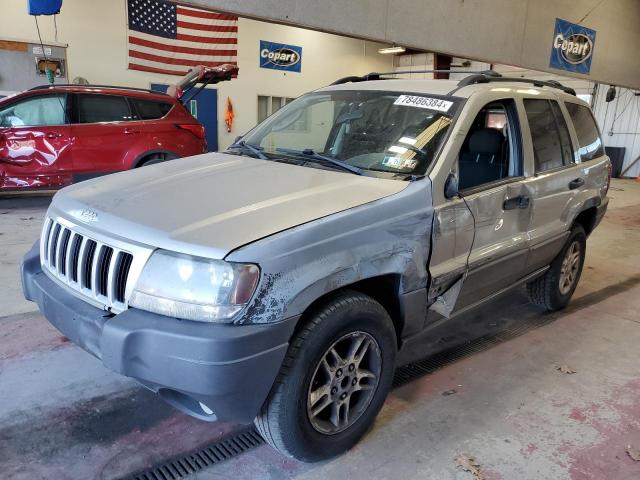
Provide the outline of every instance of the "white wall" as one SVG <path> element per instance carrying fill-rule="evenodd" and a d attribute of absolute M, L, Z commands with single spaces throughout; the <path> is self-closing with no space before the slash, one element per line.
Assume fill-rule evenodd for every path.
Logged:
<path fill-rule="evenodd" d="M 374 71 L 391 71 L 393 58 L 376 53 L 380 45 L 374 43 L 285 26 L 240 19 L 239 28 L 238 62 L 240 70 L 238 79 L 222 84 L 219 89 L 219 117 L 220 145 L 227 145 L 238 135 L 244 133 L 257 123 L 257 95 L 265 95 L 295 97 L 328 84 L 339 78 L 350 75 L 360 75 Z M 265 40 L 302 46 L 302 73 L 286 72 L 259 68 L 259 40 Z M 224 105 L 228 95 L 231 99 L 235 108 L 237 126 L 232 134 L 224 133 Z"/>
<path fill-rule="evenodd" d="M 218 117 L 219 145 L 221 149 L 229 145 L 237 135 L 243 134 L 257 123 L 257 95 L 264 95 L 295 97 L 325 85 L 343 76 L 391 70 L 393 58 L 376 53 L 380 45 L 371 42 L 241 18 L 239 24 L 238 62 L 240 70 L 238 78 L 220 85 L 218 89 Z M 69 45 L 67 53 L 69 78 L 81 76 L 96 84 L 109 84 L 148 88 L 151 83 L 174 83 L 178 77 L 127 70 L 127 48 L 125 0 L 64 0 L 61 14 L 57 17 L 58 29 L 58 41 Z M 295 44 L 303 47 L 302 73 L 284 72 L 259 68 L 259 40 Z M 15 39 L 38 42 L 34 19 L 26 14 L 26 0 L 2 0 L 2 13 L 0 17 L 0 39 Z M 52 17 L 38 17 L 44 42 L 55 40 Z M 224 118 L 226 98 L 230 97 L 234 106 L 235 120 L 232 133 L 227 133 Z M 0 64 L 0 74 L 5 75 L 9 73 Z"/>
<path fill-rule="evenodd" d="M 434 54 L 430 52 L 425 52 L 423 53 L 399 55 L 394 57 L 394 71 L 407 71 L 434 70 Z M 397 78 L 416 79 L 433 79 L 434 77 L 432 73 L 413 73 L 406 75 L 398 75 Z"/>

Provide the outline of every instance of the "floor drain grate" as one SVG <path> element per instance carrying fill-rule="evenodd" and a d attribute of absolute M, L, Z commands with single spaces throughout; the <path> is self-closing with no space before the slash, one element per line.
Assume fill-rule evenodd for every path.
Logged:
<path fill-rule="evenodd" d="M 239 431 L 208 446 L 168 461 L 127 477 L 126 480 L 176 480 L 185 478 L 215 464 L 228 460 L 265 443 L 263 439 L 253 427 Z"/>

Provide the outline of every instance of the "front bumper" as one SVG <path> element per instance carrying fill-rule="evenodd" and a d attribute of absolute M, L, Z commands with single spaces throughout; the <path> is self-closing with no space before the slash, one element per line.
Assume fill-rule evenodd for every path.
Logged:
<path fill-rule="evenodd" d="M 254 419 L 268 394 L 282 363 L 297 317 L 267 325 L 216 325 L 175 319 L 131 308 L 117 315 L 93 307 L 50 279 L 41 269 L 38 243 L 24 258 L 22 266 L 22 280 L 25 297 L 37 303 L 44 316 L 69 339 L 99 359 L 111 370 L 133 378 L 160 395 L 167 401 L 184 412 L 207 421 L 220 420 L 247 423 Z M 199 403 L 206 405 L 204 410 Z"/>

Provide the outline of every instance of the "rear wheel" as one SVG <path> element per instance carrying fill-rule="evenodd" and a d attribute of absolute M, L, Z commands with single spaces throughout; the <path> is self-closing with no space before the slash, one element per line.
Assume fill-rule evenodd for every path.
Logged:
<path fill-rule="evenodd" d="M 392 382 L 396 349 L 395 333 L 391 319 L 385 309 L 372 298 L 357 292 L 345 292 L 330 300 L 317 311 L 293 338 L 278 377 L 255 423 L 258 430 L 269 444 L 286 455 L 305 461 L 316 461 L 332 457 L 346 451 L 358 441 L 370 427 L 383 404 Z"/>
<path fill-rule="evenodd" d="M 552 263 L 548 271 L 542 276 L 531 282 L 527 283 L 527 289 L 531 302 L 545 308 L 550 311 L 560 310 L 566 307 L 577 286 L 583 267 L 586 251 L 586 236 L 582 225 L 574 226 L 564 247 Z"/>
<path fill-rule="evenodd" d="M 155 164 L 163 162 L 172 159 L 177 158 L 164 153 L 157 153 L 148 156 L 143 159 L 136 167 L 141 167 Z"/>

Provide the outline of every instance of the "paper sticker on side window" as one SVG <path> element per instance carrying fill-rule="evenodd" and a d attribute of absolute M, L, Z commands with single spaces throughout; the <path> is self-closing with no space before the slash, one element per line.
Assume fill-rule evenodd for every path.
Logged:
<path fill-rule="evenodd" d="M 400 95 L 394 103 L 396 105 L 410 106 L 446 112 L 448 111 L 453 104 L 453 102 L 434 98 L 417 96 L 407 95 Z"/>

